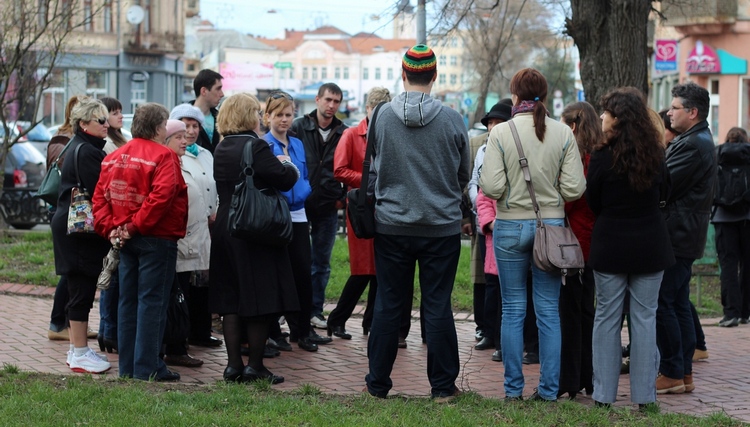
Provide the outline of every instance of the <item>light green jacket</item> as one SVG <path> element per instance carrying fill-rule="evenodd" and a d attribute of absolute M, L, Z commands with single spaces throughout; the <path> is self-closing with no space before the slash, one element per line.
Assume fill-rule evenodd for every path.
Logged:
<path fill-rule="evenodd" d="M 564 202 L 578 199 L 584 194 L 586 183 L 581 159 L 574 135 L 568 126 L 546 117 L 546 130 L 543 143 L 537 138 L 534 129 L 532 113 L 519 113 L 512 119 L 516 125 L 525 155 L 528 161 L 531 178 L 539 205 L 542 218 L 561 218 L 565 217 Z M 494 127 L 490 134 L 479 181 L 483 193 L 490 198 L 497 200 L 497 219 L 515 220 L 536 218 L 519 162 L 519 155 L 508 123 L 503 123 Z"/>

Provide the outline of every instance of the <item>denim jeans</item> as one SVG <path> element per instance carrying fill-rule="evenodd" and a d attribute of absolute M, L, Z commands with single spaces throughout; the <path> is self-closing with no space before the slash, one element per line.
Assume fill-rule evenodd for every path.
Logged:
<path fill-rule="evenodd" d="M 696 337 L 693 318 L 689 300 L 691 269 L 694 259 L 676 257 L 677 263 L 665 270 L 660 289 L 657 313 L 657 342 L 661 357 L 659 370 L 664 376 L 674 379 L 683 379 L 685 374 L 692 374 L 692 359 L 696 346 Z"/>
<path fill-rule="evenodd" d="M 560 369 L 561 346 L 560 323 L 558 308 L 561 284 L 560 275 L 543 271 L 532 264 L 532 253 L 537 220 L 495 220 L 493 242 L 500 280 L 502 301 L 502 317 L 501 336 L 505 376 L 504 389 L 507 397 L 518 397 L 522 395 L 524 384 L 524 378 L 522 369 L 524 320 L 526 316 L 527 304 L 527 277 L 530 266 L 532 275 L 532 293 L 537 322 L 539 340 L 540 378 L 538 389 L 539 396 L 547 400 L 557 400 Z M 563 219 L 544 219 L 545 224 L 561 226 Z"/>
<path fill-rule="evenodd" d="M 631 342 L 630 355 L 630 387 L 632 403 L 645 404 L 656 401 L 656 389 L 655 379 L 658 372 L 659 356 L 656 344 L 656 313 L 658 302 L 659 289 L 663 272 L 644 274 L 613 274 L 594 271 L 597 302 L 593 333 L 594 400 L 603 403 L 614 403 L 616 399 L 622 361 L 621 330 L 625 296 L 629 295 L 629 318 Z"/>
<path fill-rule="evenodd" d="M 98 332 L 101 337 L 113 341 L 117 341 L 117 331 L 119 296 L 119 272 L 115 271 L 111 277 L 110 287 L 106 290 L 100 291 L 100 327 Z"/>
<path fill-rule="evenodd" d="M 176 242 L 164 239 L 137 235 L 125 243 L 121 251 L 119 268 L 120 282 L 120 294 L 118 312 L 118 337 L 119 373 L 121 377 L 131 377 L 143 380 L 164 375 L 168 371 L 159 354 L 162 345 L 166 322 L 166 312 L 176 269 L 177 246 Z"/>
<path fill-rule="evenodd" d="M 460 235 L 445 237 L 419 237 L 376 234 L 374 242 L 378 287 L 375 302 L 373 322 L 368 341 L 369 374 L 365 377 L 369 393 L 384 398 L 392 387 L 391 374 L 398 350 L 399 331 L 403 316 L 403 305 L 411 306 L 415 269 L 419 264 L 419 279 L 425 324 L 427 348 L 427 373 L 431 388 L 431 396 L 436 397 L 452 395 L 455 391 L 455 381 L 459 372 L 459 361 L 456 331 L 452 313 L 451 298 L 460 252 Z"/>
<path fill-rule="evenodd" d="M 332 250 L 334 245 L 338 226 L 338 212 L 335 211 L 314 217 L 308 218 L 311 228 L 310 234 L 311 238 L 311 258 L 312 288 L 313 292 L 311 316 L 321 315 L 323 311 L 323 307 L 325 300 L 325 292 L 330 274 L 330 262 Z"/>

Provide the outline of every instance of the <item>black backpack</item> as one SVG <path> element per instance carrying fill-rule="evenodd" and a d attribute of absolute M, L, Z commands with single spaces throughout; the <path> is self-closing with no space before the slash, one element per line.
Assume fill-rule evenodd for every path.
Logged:
<path fill-rule="evenodd" d="M 732 213 L 744 213 L 750 209 L 750 143 L 724 143 L 718 147 L 717 159 L 718 163 L 716 187 L 714 198 L 714 204 Z"/>

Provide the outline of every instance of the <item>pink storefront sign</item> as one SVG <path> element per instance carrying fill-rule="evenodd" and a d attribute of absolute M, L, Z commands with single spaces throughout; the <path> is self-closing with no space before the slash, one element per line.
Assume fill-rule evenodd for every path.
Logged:
<path fill-rule="evenodd" d="M 715 50 L 698 39 L 694 48 L 689 53 L 686 63 L 686 72 L 696 74 L 716 74 L 721 73 L 721 64 L 718 56 Z"/>
<path fill-rule="evenodd" d="M 675 40 L 656 40 L 655 51 L 654 53 L 655 57 L 655 69 L 659 71 L 677 71 L 677 60 L 678 42 Z"/>
<path fill-rule="evenodd" d="M 269 88 L 273 86 L 273 80 L 274 72 L 273 63 L 263 64 L 237 63 L 220 63 L 219 72 L 223 77 L 222 83 L 224 91 L 233 91 L 254 92 L 259 88 Z"/>

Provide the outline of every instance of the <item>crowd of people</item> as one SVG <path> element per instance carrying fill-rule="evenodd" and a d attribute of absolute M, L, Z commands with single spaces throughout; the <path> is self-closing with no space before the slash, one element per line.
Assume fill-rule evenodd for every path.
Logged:
<path fill-rule="evenodd" d="M 551 118 L 545 106 L 549 90 L 544 76 L 532 67 L 518 71 L 510 81 L 510 98 L 499 101 L 481 120 L 488 132 L 470 140 L 462 117 L 430 94 L 438 73 L 435 53 L 423 44 L 409 49 L 402 58 L 403 93 L 394 96 L 385 88 L 372 88 L 365 101 L 367 115 L 357 127 L 348 128 L 336 117 L 344 92 L 334 83 L 322 84 L 315 99 L 316 109 L 295 119 L 295 101 L 289 93 L 274 90 L 264 101 L 244 92 L 224 98 L 221 74 L 203 69 L 194 81 L 196 100 L 170 110 L 151 102 L 135 109 L 129 142 L 122 134 L 122 105 L 115 99 L 74 96 L 66 107 L 66 121 L 49 144 L 48 159 L 63 165 L 58 202 L 51 210 L 56 272 L 60 276 L 50 323 L 49 338 L 70 340 L 66 362 L 74 372 L 102 373 L 112 368 L 106 355 L 89 348 L 87 340 L 97 335 L 100 351 L 119 354 L 119 376 L 171 382 L 181 377 L 167 366 L 200 367 L 204 362 L 188 353 L 190 346 L 226 347 L 227 359 L 223 379 L 231 382 L 285 381 L 264 366 L 263 359 L 297 347 L 313 352 L 337 338 L 352 339 L 345 324 L 369 284 L 362 329 L 369 342 L 365 392 L 385 399 L 393 385 L 390 374 L 410 328 L 415 272 L 419 266 L 422 333 L 427 352 L 426 368 L 434 400 L 449 401 L 458 395 L 459 354 L 451 301 L 463 233 L 471 236 L 477 350 L 493 349 L 491 360 L 504 363 L 505 400 L 523 400 L 525 363 L 540 363 L 539 383 L 530 399 L 549 402 L 586 391 L 602 407 L 615 403 L 624 350 L 628 352 L 632 403 L 651 405 L 658 394 L 693 392 L 692 360 L 707 357 L 703 333 L 688 295 L 692 263 L 703 255 L 710 219 L 716 224 L 726 328 L 748 322 L 750 275 L 742 274 L 749 212 L 723 204 L 712 212 L 723 157 L 750 160 L 746 133 L 737 127 L 728 132 L 726 149 L 716 150 L 707 123 L 709 92 L 692 82 L 674 86 L 671 107 L 660 115 L 648 108 L 644 93 L 633 87 L 614 88 L 599 100 L 599 112 L 587 101 L 567 105 L 559 122 Z M 232 193 L 250 169 L 257 189 L 278 192 L 289 208 L 293 237 L 286 247 L 240 239 L 229 233 Z M 367 196 L 374 200 L 375 238 L 360 239 L 347 227 L 351 273 L 335 308 L 326 319 L 322 311 L 340 210 L 345 207 L 347 190 L 359 188 L 368 173 Z M 551 226 L 569 226 L 578 239 L 586 267 L 566 279 L 535 264 L 533 252 L 539 220 Z M 101 322 L 98 334 L 87 328 L 103 258 L 112 247 L 119 248 L 120 265 L 100 299 Z M 83 191 L 92 203 L 95 233 L 69 232 L 68 217 L 73 193 Z M 212 315 L 220 315 L 223 340 L 212 335 Z M 188 330 L 166 326 L 184 311 Z M 370 170 L 362 170 L 368 143 L 374 151 Z M 620 333 L 626 318 L 630 341 L 623 349 Z M 252 164 L 241 163 L 247 146 Z M 188 310 L 173 310 L 184 298 Z"/>

